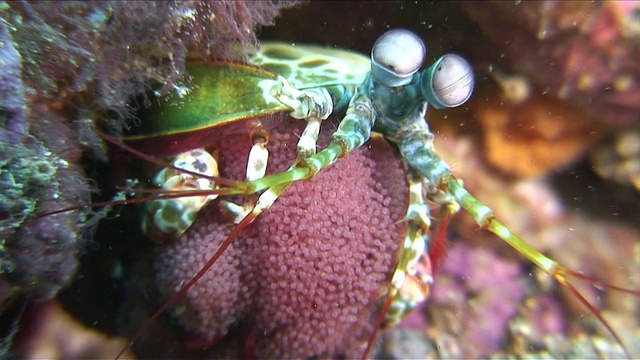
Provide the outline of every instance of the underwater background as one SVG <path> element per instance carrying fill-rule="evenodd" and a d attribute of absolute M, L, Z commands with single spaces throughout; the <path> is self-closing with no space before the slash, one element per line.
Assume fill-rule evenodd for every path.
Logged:
<path fill-rule="evenodd" d="M 442 111 L 430 109 L 426 116 L 436 137 L 436 150 L 473 195 L 492 208 L 512 231 L 566 267 L 625 288 L 640 289 L 640 125 L 640 5 L 635 2 L 604 2 L 500 1 L 492 2 L 318 1 L 296 4 L 285 2 L 60 2 L 0 2 L 0 92 L 2 128 L 0 132 L 0 297 L 2 354 L 30 358 L 113 358 L 143 322 L 164 301 L 155 284 L 158 269 L 151 265 L 157 249 L 142 235 L 135 206 L 78 210 L 41 216 L 65 208 L 113 198 L 122 179 L 130 176 L 92 128 L 98 125 L 114 134 L 140 120 L 132 115 L 146 104 L 139 95 L 152 89 L 164 94 L 189 84 L 183 77 L 188 56 L 243 60 L 259 39 L 340 47 L 367 54 L 378 36 L 392 28 L 407 28 L 425 40 L 428 64 L 446 52 L 459 53 L 474 65 L 476 87 L 471 100 L 459 108 Z M 568 358 L 624 357 L 624 353 L 602 324 L 571 294 L 489 232 L 481 231 L 469 215 L 461 211 L 448 226 L 449 249 L 427 300 L 398 326 L 382 331 L 377 356 L 401 358 L 468 358 L 518 356 Z M 165 314 L 124 357 L 241 357 L 250 325 L 239 323 L 222 342 L 203 350 L 188 349 L 181 325 Z M 608 289 L 579 286 L 621 338 L 632 357 L 640 357 L 640 298 Z M 308 340 L 324 350 L 324 356 L 349 354 L 356 345 L 319 336 Z M 381 157 L 373 150 L 352 161 L 377 164 Z M 308 323 L 305 332 L 326 331 L 322 324 Z M 325 209 L 337 209 L 327 201 Z"/>

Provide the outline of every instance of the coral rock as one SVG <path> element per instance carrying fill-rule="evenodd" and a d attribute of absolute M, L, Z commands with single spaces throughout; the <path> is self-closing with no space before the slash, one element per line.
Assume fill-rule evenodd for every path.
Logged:
<path fill-rule="evenodd" d="M 517 81 L 516 77 L 508 77 L 494 72 L 499 83 L 503 88 L 503 94 L 499 96 L 489 96 L 487 101 L 478 96 L 474 102 L 475 111 L 484 131 L 484 141 L 485 155 L 492 165 L 508 174 L 523 177 L 530 177 L 542 175 L 558 170 L 570 164 L 584 154 L 597 139 L 595 120 L 579 107 L 568 101 L 537 93 L 523 80 Z"/>
<path fill-rule="evenodd" d="M 640 80 L 637 76 L 640 66 L 637 60 L 640 55 L 640 29 L 637 25 L 637 16 L 640 6 L 637 2 L 622 1 L 594 3 L 559 1 L 528 1 L 522 2 L 503 2 L 463 3 L 462 7 L 470 18 L 479 24 L 486 39 L 498 49 L 492 56 L 495 60 L 502 53 L 503 63 L 510 71 L 517 71 L 533 81 L 551 95 L 570 100 L 586 108 L 597 117 L 610 124 L 640 122 Z M 482 52 L 490 53 L 482 46 Z"/>

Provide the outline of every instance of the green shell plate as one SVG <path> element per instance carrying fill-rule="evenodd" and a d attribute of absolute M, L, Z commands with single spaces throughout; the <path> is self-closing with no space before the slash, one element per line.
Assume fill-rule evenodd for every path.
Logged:
<path fill-rule="evenodd" d="M 369 59 L 362 55 L 343 50 L 331 49 L 314 46 L 293 46 L 280 43 L 265 43 L 260 52 L 251 59 L 256 65 L 227 62 L 189 64 L 186 69 L 192 78 L 190 92 L 181 95 L 175 92 L 165 98 L 154 99 L 151 108 L 142 110 L 139 115 L 142 120 L 142 125 L 125 134 L 124 140 L 133 146 L 156 155 L 171 155 L 190 149 L 210 145 L 212 141 L 226 134 L 252 130 L 262 127 L 268 127 L 266 116 L 293 110 L 272 97 L 266 89 L 276 86 L 279 73 L 300 90 L 321 86 L 326 87 L 334 99 L 338 99 L 343 95 L 345 87 L 354 88 L 363 81 L 370 67 Z"/>

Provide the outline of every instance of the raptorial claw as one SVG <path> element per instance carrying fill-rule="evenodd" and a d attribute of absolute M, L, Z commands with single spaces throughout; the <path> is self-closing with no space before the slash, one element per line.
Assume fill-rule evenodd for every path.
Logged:
<path fill-rule="evenodd" d="M 153 200 L 145 203 L 143 215 L 141 220 L 143 232 L 151 239 L 157 242 L 163 242 L 175 239 L 186 231 L 194 222 L 200 209 L 208 203 L 216 199 L 218 195 L 213 194 L 198 196 L 180 197 L 168 199 Z M 193 173 L 204 175 L 208 177 L 219 176 L 217 161 L 205 149 L 196 149 L 178 155 L 172 162 L 173 167 L 168 167 L 160 170 L 152 180 L 153 184 L 161 189 L 169 191 L 194 190 L 208 190 L 218 188 L 214 181 L 204 177 L 196 177 Z M 177 169 L 187 170 L 191 173 L 182 172 Z"/>

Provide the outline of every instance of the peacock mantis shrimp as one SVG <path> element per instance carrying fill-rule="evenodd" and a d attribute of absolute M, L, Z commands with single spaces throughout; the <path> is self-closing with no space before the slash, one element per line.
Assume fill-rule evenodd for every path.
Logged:
<path fill-rule="evenodd" d="M 396 324 L 427 297 L 433 280 L 432 271 L 442 255 L 445 228 L 450 218 L 461 209 L 469 213 L 481 228 L 488 230 L 510 245 L 575 295 L 605 326 L 618 343 L 623 344 L 618 335 L 593 306 L 571 284 L 570 279 L 575 278 L 638 296 L 639 292 L 596 281 L 564 267 L 541 253 L 497 220 L 492 210 L 470 194 L 444 161 L 434 152 L 434 136 L 425 119 L 428 104 L 439 109 L 464 104 L 472 94 L 474 83 L 471 67 L 462 57 L 454 54 L 444 55 L 428 68 L 420 71 L 426 56 L 425 44 L 414 34 L 405 30 L 391 30 L 380 37 L 374 45 L 370 59 L 350 52 L 313 47 L 267 44 L 251 60 L 258 67 L 221 63 L 213 76 L 208 65 L 192 65 L 189 71 L 196 81 L 196 90 L 179 92 L 165 101 L 160 112 L 162 119 L 125 137 L 126 149 L 142 156 L 138 149 L 155 146 L 170 133 L 170 141 L 160 146 L 165 155 L 177 155 L 171 165 L 161 170 L 152 181 L 162 192 L 144 205 L 143 230 L 151 238 L 160 242 L 172 241 L 188 230 L 200 211 L 214 200 L 236 226 L 198 273 L 182 284 L 172 297 L 154 313 L 132 338 L 130 346 L 159 315 L 172 306 L 213 266 L 238 235 L 276 202 L 294 182 L 309 180 L 368 142 L 375 131 L 394 145 L 406 165 L 409 201 L 403 221 L 407 223 L 407 231 L 384 293 L 384 301 L 372 333 L 364 346 L 363 357 L 368 355 L 379 328 Z M 219 176 L 217 159 L 205 150 L 206 137 L 194 134 L 210 127 L 215 131 L 236 127 L 251 128 L 253 144 L 249 153 L 244 181 L 224 179 Z M 297 144 L 297 158 L 286 171 L 265 176 L 268 159 L 268 128 L 259 121 L 240 125 L 238 120 L 253 119 L 280 112 L 287 112 L 290 117 L 306 121 L 306 127 Z M 325 149 L 315 151 L 321 123 L 335 113 L 345 113 Z M 431 222 L 427 200 L 439 204 L 441 217 L 436 236 L 430 238 Z M 244 200 L 238 203 L 231 200 L 231 196 L 243 196 Z M 129 204 L 144 199 L 130 199 Z M 178 123 L 181 117 L 189 120 Z M 105 139 L 116 142 L 105 134 Z"/>

